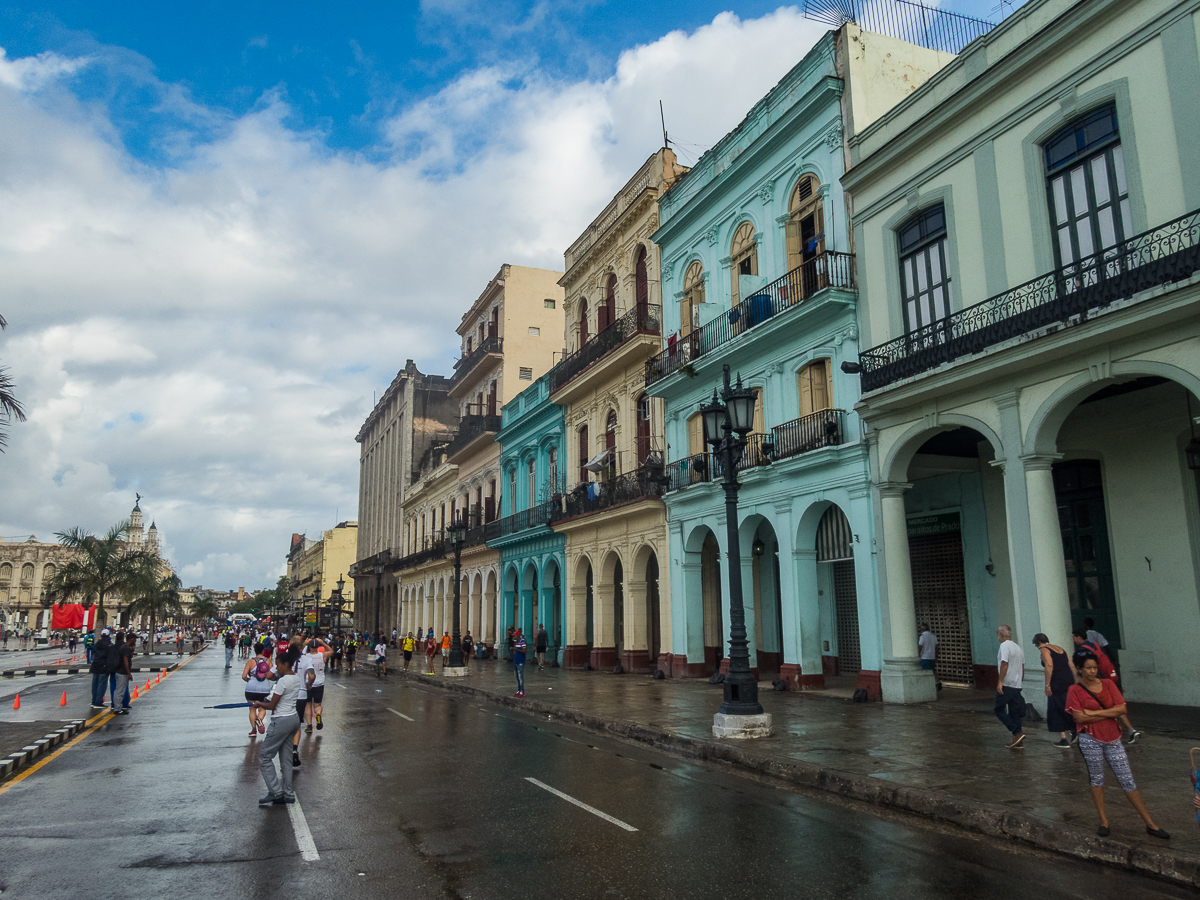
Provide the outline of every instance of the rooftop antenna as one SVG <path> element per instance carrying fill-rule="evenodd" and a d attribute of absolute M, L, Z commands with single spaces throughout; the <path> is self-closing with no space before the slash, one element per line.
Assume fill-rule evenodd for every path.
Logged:
<path fill-rule="evenodd" d="M 663 110 L 663 104 L 660 99 L 660 121 L 662 122 L 663 136 L 663 148 L 667 150 L 669 142 L 667 130 L 665 126 L 665 116 Z"/>

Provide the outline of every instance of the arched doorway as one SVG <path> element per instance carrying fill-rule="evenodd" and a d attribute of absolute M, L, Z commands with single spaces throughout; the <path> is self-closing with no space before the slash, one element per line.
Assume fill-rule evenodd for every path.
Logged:
<path fill-rule="evenodd" d="M 724 605 L 720 546 L 715 535 L 708 530 L 703 541 L 701 553 L 701 579 L 705 665 L 706 672 L 710 674 L 718 670 L 724 658 L 727 638 L 723 613 Z"/>
<path fill-rule="evenodd" d="M 550 657 L 557 660 L 559 650 L 562 646 L 562 595 L 561 574 L 558 562 L 551 557 L 545 564 L 540 578 L 541 588 L 540 615 L 547 631 Z"/>
<path fill-rule="evenodd" d="M 569 602 L 570 606 L 565 624 L 566 633 L 563 654 L 563 666 L 573 668 L 581 668 L 590 663 L 594 642 L 594 624 L 593 575 L 590 560 L 585 556 L 580 556 L 572 562 L 572 572 Z"/>
<path fill-rule="evenodd" d="M 779 672 L 784 661 L 782 608 L 779 565 L 779 543 L 773 527 L 765 518 L 758 517 L 749 545 L 751 561 L 751 597 L 753 601 L 754 628 L 753 637 L 756 652 L 750 662 L 762 672 Z M 748 521 L 748 525 L 755 526 L 755 521 Z"/>
<path fill-rule="evenodd" d="M 509 629 L 517 627 L 519 620 L 520 589 L 517 568 L 513 565 L 508 565 L 505 570 L 503 578 L 503 587 L 501 599 L 501 619 L 499 623 L 497 640 L 501 642 L 501 658 L 510 659 Z"/>

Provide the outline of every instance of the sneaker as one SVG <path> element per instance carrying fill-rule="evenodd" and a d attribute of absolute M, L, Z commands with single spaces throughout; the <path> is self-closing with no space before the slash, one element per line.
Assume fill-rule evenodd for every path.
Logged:
<path fill-rule="evenodd" d="M 257 730 L 252 728 L 249 732 L 248 736 L 253 737 L 254 737 L 258 734 Z"/>
<path fill-rule="evenodd" d="M 285 795 L 275 800 L 275 804 L 293 804 L 296 802 L 296 798 L 294 794 L 292 795 Z"/>
<path fill-rule="evenodd" d="M 314 728 L 310 725 L 306 725 L 304 729 L 305 733 L 312 733 Z"/>
<path fill-rule="evenodd" d="M 1012 750 L 1023 749 L 1023 743 L 1025 735 L 1023 733 L 1019 733 L 1014 735 L 1011 741 L 1006 746 L 1006 748 Z"/>
<path fill-rule="evenodd" d="M 516 696 L 520 698 L 522 698 L 525 696 L 525 692 L 521 691 L 519 692 L 518 692 Z"/>
<path fill-rule="evenodd" d="M 1128 736 L 1128 744 L 1132 745 L 1137 742 L 1140 737 L 1142 736 L 1142 732 L 1135 730 L 1131 730 Z"/>
<path fill-rule="evenodd" d="M 319 713 L 316 718 L 316 727 L 319 731 L 323 729 L 323 725 L 322 718 Z"/>
<path fill-rule="evenodd" d="M 1060 738 L 1060 741 L 1055 742 L 1054 746 L 1059 748 L 1068 749 L 1071 745 L 1071 741 L 1066 738 Z"/>
<path fill-rule="evenodd" d="M 1073 733 L 1070 739 L 1070 743 L 1074 746 L 1077 742 L 1079 737 L 1078 732 Z"/>
<path fill-rule="evenodd" d="M 265 730 L 266 730 L 264 722 L 259 722 L 257 726 L 257 731 L 261 734 L 265 734 Z"/>
<path fill-rule="evenodd" d="M 278 798 L 272 795 L 267 795 L 258 801 L 259 807 L 272 805 L 281 801 L 281 797 Z"/>
<path fill-rule="evenodd" d="M 294 752 L 293 754 L 292 761 L 293 767 L 296 768 L 301 767 L 301 761 L 298 753 Z"/>

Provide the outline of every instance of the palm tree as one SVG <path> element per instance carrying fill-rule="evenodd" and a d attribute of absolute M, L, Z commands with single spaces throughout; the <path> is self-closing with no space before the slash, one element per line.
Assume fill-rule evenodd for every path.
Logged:
<path fill-rule="evenodd" d="M 5 424 L 14 419 L 18 421 L 25 421 L 25 414 L 21 403 L 16 399 L 13 382 L 5 367 L 0 367 L 0 424 Z M 0 428 L 0 453 L 6 445 L 6 432 Z M 6 328 L 7 324 L 6 320 L 0 315 L 0 330 Z"/>
<path fill-rule="evenodd" d="M 159 620 L 172 616 L 181 616 L 184 612 L 181 602 L 180 588 L 182 583 L 177 575 L 172 572 L 162 573 L 157 560 L 143 562 L 139 576 L 140 596 L 129 605 L 130 615 L 148 615 L 150 622 L 150 632 L 151 638 L 146 653 L 152 652 L 154 640 L 157 635 L 156 625 Z"/>
<path fill-rule="evenodd" d="M 191 610 L 190 615 L 195 618 L 199 618 L 203 620 L 214 619 L 219 615 L 219 607 L 208 593 L 196 594 L 196 598 L 191 605 Z"/>
<path fill-rule="evenodd" d="M 72 595 L 80 595 L 85 603 L 95 600 L 97 605 L 96 620 L 92 628 L 102 627 L 105 600 L 115 594 L 130 596 L 137 594 L 145 584 L 145 566 L 152 563 L 157 566 L 160 562 L 155 555 L 146 551 L 129 549 L 124 541 L 129 527 L 128 521 L 120 521 L 100 538 L 79 527 L 55 534 L 62 546 L 75 551 L 74 557 L 55 573 L 49 588 L 64 599 Z"/>

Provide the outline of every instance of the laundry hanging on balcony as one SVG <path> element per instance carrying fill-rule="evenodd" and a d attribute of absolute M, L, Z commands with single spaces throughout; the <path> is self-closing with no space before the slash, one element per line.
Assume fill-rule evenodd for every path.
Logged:
<path fill-rule="evenodd" d="M 598 454 L 586 463 L 585 462 L 584 468 L 594 473 L 598 473 L 604 470 L 608 466 L 608 462 L 613 452 L 606 449 Z"/>

